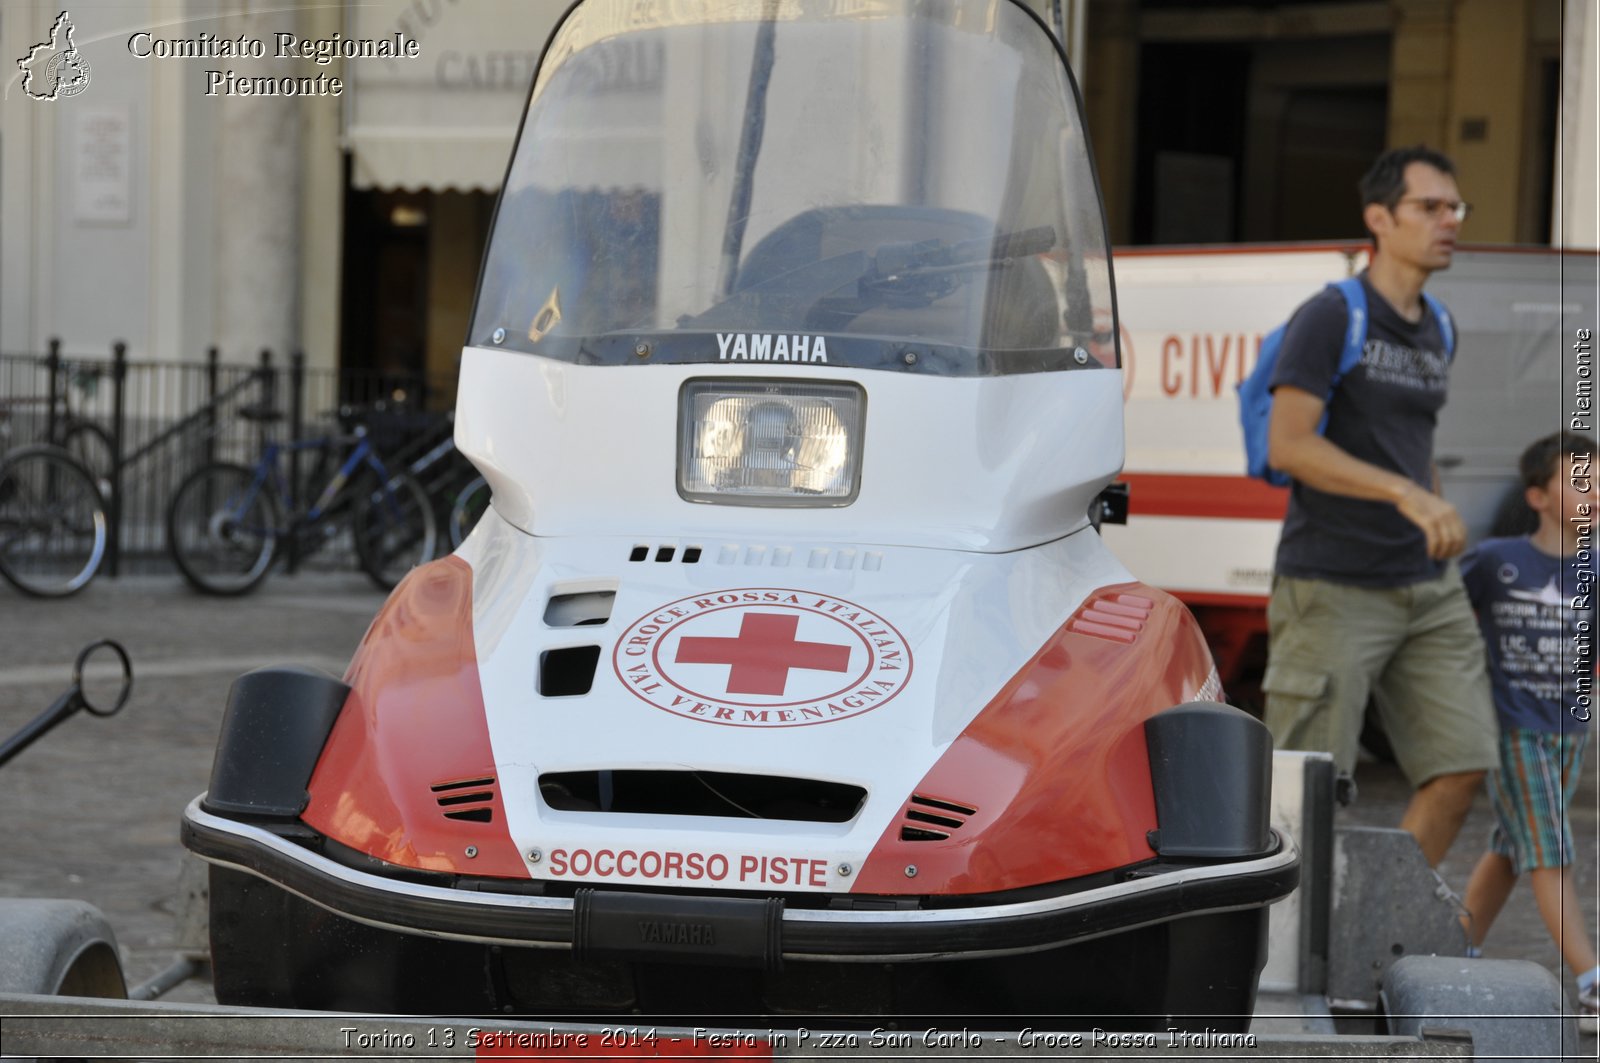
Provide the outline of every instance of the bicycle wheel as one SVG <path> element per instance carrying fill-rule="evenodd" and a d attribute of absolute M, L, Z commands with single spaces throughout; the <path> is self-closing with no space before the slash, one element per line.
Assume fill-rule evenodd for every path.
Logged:
<path fill-rule="evenodd" d="M 414 567 L 433 559 L 438 540 L 437 519 L 426 491 L 418 480 L 409 473 L 399 473 L 380 488 L 373 479 L 362 482 L 355 497 L 353 528 L 356 552 L 361 568 L 375 584 L 384 589 L 392 589 Z"/>
<path fill-rule="evenodd" d="M 35 597 L 65 597 L 82 589 L 94 577 L 106 550 L 108 526 L 104 502 L 93 475 L 66 451 L 49 445 L 36 445 L 16 449 L 0 461 L 0 574 L 20 590 Z"/>
<path fill-rule="evenodd" d="M 464 486 L 456 496 L 450 511 L 448 527 L 452 550 L 458 549 L 486 511 L 491 500 L 491 492 L 484 477 L 478 476 Z"/>
<path fill-rule="evenodd" d="M 202 592 L 218 595 L 240 595 L 253 589 L 265 577 L 274 559 L 280 524 L 277 503 L 269 490 L 255 484 L 255 470 L 231 464 L 214 464 L 201 467 L 180 484 L 169 506 L 167 528 L 170 554 L 186 581 Z"/>

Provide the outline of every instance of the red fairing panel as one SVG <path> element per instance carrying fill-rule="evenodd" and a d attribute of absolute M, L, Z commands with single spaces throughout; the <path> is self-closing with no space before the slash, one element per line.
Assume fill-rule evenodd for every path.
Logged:
<path fill-rule="evenodd" d="M 924 778 L 915 795 L 976 810 L 942 840 L 902 840 L 900 831 L 908 813 L 931 808 L 911 800 L 873 849 L 852 888 L 852 893 L 945 895 L 993 892 L 1068 880 L 1154 858 L 1145 835 L 1157 826 L 1143 726 L 1145 718 L 1194 698 L 1212 675 L 1212 660 L 1201 633 L 1184 606 L 1166 593 L 1134 582 L 1105 588 L 1093 595 L 975 718 Z"/>
<path fill-rule="evenodd" d="M 332 839 L 384 861 L 401 866 L 471 875 L 526 878 L 526 869 L 506 829 L 477 670 L 472 621 L 472 571 L 466 563 L 451 556 L 420 567 L 398 587 L 373 622 L 344 679 L 353 688 L 309 783 L 310 801 L 302 820 Z"/>

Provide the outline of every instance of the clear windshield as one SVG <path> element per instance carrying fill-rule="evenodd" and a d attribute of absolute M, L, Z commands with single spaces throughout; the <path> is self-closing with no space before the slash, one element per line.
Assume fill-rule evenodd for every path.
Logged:
<path fill-rule="evenodd" d="M 734 334 L 826 336 L 832 361 L 899 367 L 913 343 L 951 372 L 1011 372 L 1117 364 L 1113 301 L 1104 223 L 1075 92 L 1048 31 L 1010 0 L 699 0 L 692 4 L 586 0 L 562 23 L 542 63 L 495 222 L 469 341 L 581 361 L 624 364 L 652 351 L 655 361 L 725 359 Z"/>

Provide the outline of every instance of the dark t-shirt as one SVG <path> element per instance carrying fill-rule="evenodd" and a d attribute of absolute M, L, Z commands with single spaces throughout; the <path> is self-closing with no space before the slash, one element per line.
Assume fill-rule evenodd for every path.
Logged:
<path fill-rule="evenodd" d="M 1590 712 L 1579 695 L 1593 688 L 1591 682 L 1579 680 L 1593 675 L 1594 655 L 1591 637 L 1597 576 L 1592 548 L 1561 558 L 1545 554 L 1524 538 L 1488 539 L 1462 557 L 1460 570 L 1486 643 L 1489 670 L 1497 712 L 1502 725 L 1557 733 L 1580 728 Z"/>
<path fill-rule="evenodd" d="M 1368 312 L 1367 338 L 1360 363 L 1343 378 L 1329 400 L 1325 437 L 1351 456 L 1407 477 L 1427 490 L 1432 488 L 1433 439 L 1438 413 L 1446 401 L 1449 360 L 1436 316 L 1425 309 L 1420 323 L 1408 323 L 1370 284 L 1363 272 Z M 1444 565 L 1427 558 L 1425 535 L 1388 501 L 1371 501 L 1324 493 L 1295 480 L 1277 554 L 1276 571 L 1286 575 L 1368 587 L 1404 586 L 1438 577 Z M 1297 310 L 1286 330 L 1272 386 L 1290 385 L 1317 396 L 1326 395 L 1339 363 L 1348 317 L 1345 299 L 1336 289 L 1325 289 Z"/>

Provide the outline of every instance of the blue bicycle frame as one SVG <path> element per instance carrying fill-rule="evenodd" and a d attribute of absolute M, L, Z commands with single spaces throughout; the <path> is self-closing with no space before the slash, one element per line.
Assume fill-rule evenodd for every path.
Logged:
<path fill-rule="evenodd" d="M 290 495 L 288 482 L 280 473 L 280 458 L 282 454 L 325 449 L 334 443 L 333 437 L 267 443 L 261 458 L 256 465 L 250 486 L 239 501 L 237 509 L 240 514 L 248 512 L 256 496 L 270 484 L 280 501 L 287 520 L 287 528 L 271 529 L 275 534 L 299 525 L 308 526 L 319 522 L 355 472 L 363 466 L 372 468 L 379 478 L 379 484 L 388 483 L 390 476 L 367 437 L 363 433 L 339 468 L 314 501 L 303 511 L 297 510 Z"/>

